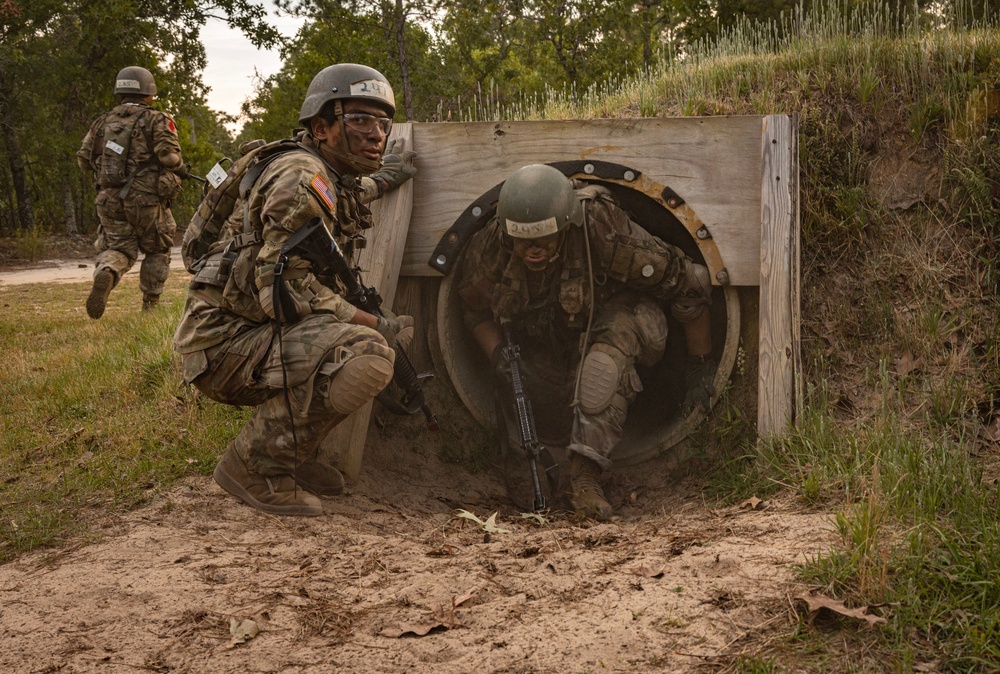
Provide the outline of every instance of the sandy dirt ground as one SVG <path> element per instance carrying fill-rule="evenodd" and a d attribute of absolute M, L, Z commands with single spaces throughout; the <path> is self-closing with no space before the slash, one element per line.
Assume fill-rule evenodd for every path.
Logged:
<path fill-rule="evenodd" d="M 139 511 L 105 521 L 98 533 L 61 550 L 33 553 L 0 567 L 0 672 L 365 672 L 514 673 L 710 671 L 740 652 L 749 638 L 758 641 L 794 619 L 796 587 L 792 566 L 830 547 L 834 539 L 829 514 L 805 511 L 787 501 L 710 508 L 691 479 L 677 481 L 655 461 L 615 473 L 605 485 L 621 519 L 599 525 L 562 512 L 542 520 L 528 519 L 511 506 L 496 470 L 471 473 L 434 455 L 434 440 L 414 424 L 373 432 L 361 477 L 344 495 L 324 500 L 326 514 L 318 518 L 279 518 L 255 512 L 226 494 L 208 477 L 191 477 Z M 492 530 L 458 514 L 465 510 L 484 520 L 497 513 Z"/>
<path fill-rule="evenodd" d="M 705 497 L 698 477 L 668 457 L 613 472 L 604 485 L 620 519 L 600 524 L 559 512 L 540 519 L 523 516 L 508 498 L 499 468 L 466 471 L 453 448 L 483 441 L 460 403 L 438 409 L 446 423 L 439 435 L 426 431 L 418 418 L 391 417 L 387 426 L 371 428 L 362 475 L 343 495 L 324 500 L 324 517 L 280 518 L 256 512 L 225 493 L 209 476 L 191 476 L 138 511 L 102 519 L 99 527 L 62 549 L 40 551 L 0 566 L 0 672 L 205 673 L 252 672 L 433 672 L 443 674 L 719 671 L 745 648 L 797 619 L 795 565 L 830 548 L 835 540 L 830 513 L 807 510 L 791 499 L 718 507 Z M 461 515 L 463 511 L 477 516 L 486 526 Z M 90 266 L 75 268 L 89 279 Z"/>

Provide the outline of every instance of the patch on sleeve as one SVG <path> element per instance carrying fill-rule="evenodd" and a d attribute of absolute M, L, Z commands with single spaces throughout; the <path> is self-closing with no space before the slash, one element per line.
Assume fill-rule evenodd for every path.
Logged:
<path fill-rule="evenodd" d="M 311 181 L 310 186 L 323 203 L 324 203 L 331 213 L 335 212 L 335 207 L 337 200 L 337 196 L 318 172 Z"/>
<path fill-rule="evenodd" d="M 176 126 L 173 119 L 172 118 L 168 116 L 167 119 L 167 125 L 170 131 L 174 133 L 176 133 Z"/>

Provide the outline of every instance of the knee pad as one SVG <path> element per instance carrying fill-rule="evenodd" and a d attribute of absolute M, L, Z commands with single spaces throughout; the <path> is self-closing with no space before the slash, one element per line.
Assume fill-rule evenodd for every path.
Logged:
<path fill-rule="evenodd" d="M 621 378 L 629 362 L 620 350 L 608 344 L 598 343 L 592 346 L 585 357 L 581 374 L 579 397 L 581 410 L 587 414 L 597 414 L 606 410 L 616 396 Z"/>
<path fill-rule="evenodd" d="M 334 361 L 322 364 L 320 372 L 331 377 L 327 392 L 326 406 L 336 413 L 346 415 L 351 414 L 377 395 L 391 381 L 394 370 L 391 355 L 372 352 L 378 350 L 370 349 L 368 353 L 358 354 L 341 346 L 334 350 Z M 383 351 L 389 352 L 388 347 L 382 346 Z"/>

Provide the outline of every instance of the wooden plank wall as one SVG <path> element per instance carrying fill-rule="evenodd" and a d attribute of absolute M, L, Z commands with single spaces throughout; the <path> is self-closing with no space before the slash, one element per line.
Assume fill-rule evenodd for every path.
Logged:
<path fill-rule="evenodd" d="M 762 116 L 732 117 L 457 123 L 413 123 L 413 142 L 417 153 L 413 211 L 401 274 L 407 276 L 438 275 L 427 263 L 437 242 L 469 203 L 508 177 L 515 169 L 530 163 L 591 159 L 621 164 L 640 171 L 650 179 L 674 190 L 690 205 L 715 238 L 733 285 L 758 286 L 760 269 L 760 136 Z"/>
<path fill-rule="evenodd" d="M 406 228 L 411 220 L 414 186 L 412 180 L 371 205 L 376 226 L 369 230 L 367 246 L 357 257 L 365 285 L 375 287 L 384 300 L 384 308 L 391 309 L 396 292 L 400 269 L 404 255 L 404 247 Z M 322 460 L 338 466 L 345 476 L 355 481 L 360 473 L 363 454 L 373 403 L 369 402 L 332 430 L 320 446 L 319 455 Z M 390 138 L 403 138 L 409 148 L 412 143 L 412 124 L 393 124 Z"/>
<path fill-rule="evenodd" d="M 801 373 L 798 338 L 799 332 L 799 233 L 797 185 L 797 159 L 796 120 L 787 116 L 764 117 L 760 139 L 760 175 L 759 188 L 761 192 L 760 292 L 758 400 L 758 435 L 780 434 L 795 420 L 797 403 L 801 399 L 796 390 L 796 382 Z"/>

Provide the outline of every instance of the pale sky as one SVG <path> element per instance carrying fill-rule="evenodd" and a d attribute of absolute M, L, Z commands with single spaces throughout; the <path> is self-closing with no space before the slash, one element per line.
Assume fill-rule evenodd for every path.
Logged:
<path fill-rule="evenodd" d="M 243 101 L 252 94 L 252 82 L 256 71 L 260 76 L 265 77 L 279 71 L 282 64 L 277 50 L 269 51 L 258 50 L 237 30 L 230 29 L 223 21 L 209 19 L 201 33 L 207 56 L 207 65 L 203 74 L 204 82 L 210 89 L 206 100 L 209 108 L 237 116 Z M 270 21 L 285 37 L 293 37 L 304 20 L 285 16 L 277 17 L 272 1 L 265 0 L 264 5 L 269 8 L 271 14 Z"/>

